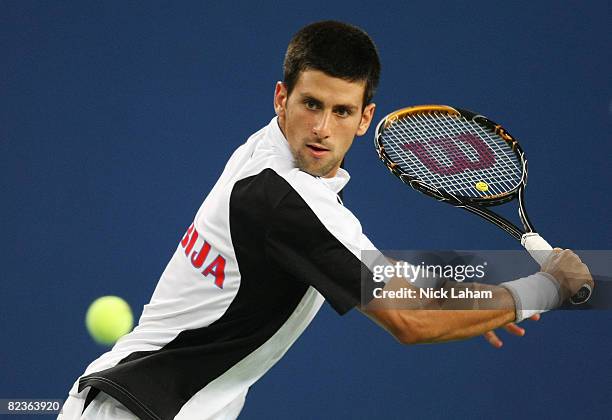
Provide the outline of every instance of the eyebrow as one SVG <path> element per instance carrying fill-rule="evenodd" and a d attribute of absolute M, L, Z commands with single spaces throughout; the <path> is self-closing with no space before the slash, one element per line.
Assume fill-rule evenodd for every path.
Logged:
<path fill-rule="evenodd" d="M 323 101 L 320 100 L 315 97 L 311 94 L 307 93 L 301 93 L 300 95 L 302 100 L 310 100 L 320 105 L 323 105 Z M 350 104 L 337 104 L 332 106 L 334 107 L 332 108 L 344 108 L 351 111 L 356 112 L 359 108 L 360 107 Z"/>

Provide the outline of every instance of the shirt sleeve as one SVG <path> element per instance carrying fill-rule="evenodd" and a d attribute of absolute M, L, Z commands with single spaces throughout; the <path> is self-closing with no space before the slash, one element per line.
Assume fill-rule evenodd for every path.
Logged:
<path fill-rule="evenodd" d="M 341 209 L 317 215 L 299 194 L 292 189 L 274 208 L 272 220 L 266 233 L 265 248 L 267 258 L 292 277 L 317 289 L 341 316 L 356 305 L 368 303 L 372 285 L 372 273 L 356 254 L 355 249 L 371 242 L 362 234 L 360 225 L 345 226 L 344 230 L 358 230 L 346 234 L 342 240 L 332 233 L 321 220 L 322 217 L 333 218 L 329 223 L 347 223 L 346 220 L 336 220 L 344 215 Z M 344 243 L 347 237 L 355 238 L 354 243 L 347 247 Z"/>

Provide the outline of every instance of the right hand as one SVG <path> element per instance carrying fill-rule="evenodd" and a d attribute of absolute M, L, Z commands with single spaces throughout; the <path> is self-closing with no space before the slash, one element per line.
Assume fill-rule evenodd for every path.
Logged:
<path fill-rule="evenodd" d="M 545 272 L 553 276 L 560 283 L 560 291 L 562 300 L 564 301 L 575 295 L 578 291 L 585 283 L 594 288 L 594 282 L 588 268 L 573 251 L 568 249 L 562 250 L 556 247 L 551 254 L 541 267 L 541 271 Z"/>

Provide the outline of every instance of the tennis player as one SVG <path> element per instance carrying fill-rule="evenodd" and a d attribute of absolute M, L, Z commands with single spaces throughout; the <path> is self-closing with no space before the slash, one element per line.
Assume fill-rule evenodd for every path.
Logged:
<path fill-rule="evenodd" d="M 363 250 L 376 250 L 362 231 L 361 223 L 343 204 L 339 194 L 349 180 L 349 174 L 340 166 L 355 137 L 365 134 L 376 110 L 372 99 L 379 80 L 380 66 L 377 51 L 370 37 L 360 29 L 340 22 L 326 21 L 305 26 L 291 40 L 284 60 L 284 82 L 277 82 L 274 94 L 275 117 L 234 152 L 220 177 L 201 206 L 178 245 L 134 331 L 120 339 L 112 349 L 90 364 L 71 389 L 59 419 L 235 419 L 242 409 L 248 389 L 278 361 L 309 324 L 325 300 L 341 315 L 356 306 L 403 343 L 435 342 L 486 334 L 491 344 L 498 345 L 492 329 L 506 325 L 519 336 L 523 329 L 512 323 L 537 313 L 519 304 L 529 302 L 529 308 L 549 309 L 579 288 L 589 271 L 571 251 L 556 252 L 538 274 L 499 286 L 489 286 L 500 309 L 481 311 L 420 311 L 387 308 L 383 298 L 373 299 L 369 306 L 362 306 L 362 285 L 367 292 L 376 286 L 369 266 L 361 257 Z M 390 280 L 384 290 L 402 287 L 394 280 Z"/>

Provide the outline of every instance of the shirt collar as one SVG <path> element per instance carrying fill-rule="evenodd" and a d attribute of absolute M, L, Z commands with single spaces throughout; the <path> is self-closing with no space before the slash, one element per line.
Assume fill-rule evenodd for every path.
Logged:
<path fill-rule="evenodd" d="M 272 140 L 274 149 L 278 151 L 283 158 L 286 159 L 293 164 L 293 156 L 289 146 L 288 142 L 285 137 L 280 128 L 278 121 L 278 117 L 274 117 L 270 122 L 268 126 L 268 130 L 269 136 Z"/>
<path fill-rule="evenodd" d="M 289 159 L 293 163 L 293 156 L 289 147 L 289 144 L 281 130 L 278 121 L 278 117 L 274 117 L 268 126 L 269 130 L 269 135 L 273 143 L 274 147 L 284 158 Z M 331 178 L 317 177 L 324 185 L 335 193 L 337 193 L 344 188 L 350 179 L 350 174 L 344 168 L 339 168 L 335 176 Z"/>

